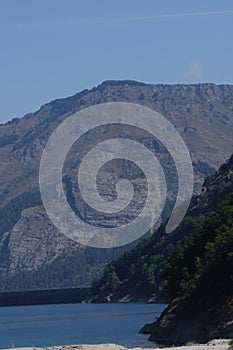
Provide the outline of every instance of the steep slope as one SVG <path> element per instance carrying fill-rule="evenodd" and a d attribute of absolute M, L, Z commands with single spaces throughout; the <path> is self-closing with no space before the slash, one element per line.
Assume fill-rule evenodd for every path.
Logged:
<path fill-rule="evenodd" d="M 72 97 L 56 100 L 41 107 L 38 112 L 26 115 L 23 119 L 16 118 L 4 125 L 0 126 L 0 212 L 1 279 L 5 281 L 0 288 L 4 289 L 11 288 L 9 278 L 22 272 L 37 270 L 59 259 L 66 264 L 65 255 L 79 256 L 84 248 L 67 240 L 65 236 L 59 236 L 59 232 L 52 226 L 41 206 L 41 201 L 38 186 L 38 172 L 40 159 L 44 145 L 53 131 L 64 119 L 83 108 L 96 104 L 113 101 L 133 102 L 147 106 L 161 113 L 173 123 L 186 141 L 193 161 L 195 172 L 195 191 L 199 192 L 204 177 L 212 173 L 232 152 L 233 124 L 232 114 L 233 106 L 233 86 L 227 85 L 202 84 L 192 85 L 150 85 L 129 81 L 108 81 L 91 90 L 85 90 Z M 169 167 L 167 156 L 161 147 L 158 151 L 158 157 L 163 165 Z M 89 255 L 90 266 L 97 266 L 96 256 L 101 255 L 96 251 L 90 250 Z M 100 267 L 123 250 L 111 253 L 106 253 L 106 258 L 101 258 Z M 26 218 L 29 213 L 31 225 L 28 230 Z M 52 271 L 50 271 L 51 284 L 54 277 Z M 18 280 L 26 280 L 22 276 L 18 275 Z M 18 283 L 13 283 L 16 289 Z M 41 219 L 43 215 L 43 225 Z M 19 286 L 23 287 L 23 283 Z"/>
<path fill-rule="evenodd" d="M 151 334 L 150 339 L 163 343 L 176 344 L 186 343 L 191 341 L 206 342 L 214 338 L 233 338 L 233 332 L 233 155 L 229 162 L 222 167 L 217 175 L 209 180 L 207 190 L 211 193 L 212 197 L 217 199 L 220 193 L 221 199 L 216 208 L 208 215 L 204 219 L 197 229 L 193 231 L 191 235 L 185 237 L 177 247 L 170 258 L 165 272 L 170 294 L 173 298 L 168 307 L 154 324 L 144 326 L 141 332 Z M 228 191 L 224 192 L 227 187 Z"/>
<path fill-rule="evenodd" d="M 155 300 L 160 301 L 167 300 L 172 295 L 172 288 L 176 291 L 183 277 L 182 273 L 187 274 L 186 265 L 181 261 L 179 264 L 179 271 L 176 271 L 176 256 L 182 256 L 183 252 L 179 253 L 180 244 L 177 249 L 176 246 L 184 237 L 184 247 L 189 242 L 190 238 L 195 231 L 200 229 L 204 223 L 205 218 L 213 215 L 216 209 L 233 189 L 232 169 L 233 161 L 233 155 L 227 164 L 222 166 L 214 176 L 206 179 L 203 187 L 203 191 L 201 195 L 193 198 L 188 213 L 178 228 L 171 234 L 165 234 L 163 225 L 150 237 L 142 241 L 132 249 L 126 252 L 116 260 L 107 265 L 100 280 L 93 282 L 93 301 L 99 301 L 110 300 L 114 301 L 125 300 Z M 164 270 L 168 270 L 168 260 L 171 255 L 174 261 L 170 262 L 170 271 L 171 275 L 168 294 L 168 277 Z M 191 253 L 187 253 L 188 260 Z"/>

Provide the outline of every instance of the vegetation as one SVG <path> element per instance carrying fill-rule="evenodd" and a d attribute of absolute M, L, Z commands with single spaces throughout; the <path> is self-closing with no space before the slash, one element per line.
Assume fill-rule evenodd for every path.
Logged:
<path fill-rule="evenodd" d="M 0 284 L 0 290 L 12 290 L 35 289 L 40 289 L 82 287 L 90 286 L 93 279 L 99 277 L 105 265 L 112 259 L 116 258 L 123 250 L 123 248 L 113 249 L 103 249 L 91 248 L 83 249 L 81 248 L 71 254 L 67 254 L 65 253 L 55 259 L 52 263 L 45 265 L 34 271 L 21 271 L 12 276 L 1 277 Z M 5 252 L 5 261 L 8 262 L 8 256 Z M 2 255 L 1 259 L 2 265 L 4 256 L 4 255 Z M 6 252 L 8 250 L 2 250 Z"/>
<path fill-rule="evenodd" d="M 126 252 L 116 260 L 107 265 L 99 281 L 93 281 L 93 294 L 97 299 L 111 295 L 114 300 L 131 291 L 135 294 L 156 294 L 158 299 L 162 299 L 174 296 L 184 287 L 190 284 L 190 288 L 195 288 L 199 283 L 203 286 L 205 281 L 211 270 L 214 274 L 211 282 L 215 287 L 219 280 L 214 280 L 215 275 L 221 276 L 224 286 L 229 282 L 229 272 L 233 270 L 233 243 L 232 220 L 233 216 L 232 205 L 233 181 L 233 155 L 230 160 L 220 168 L 216 174 L 205 181 L 202 195 L 193 198 L 190 208 L 181 225 L 170 235 L 165 234 L 164 225 L 151 237 L 140 242 L 137 246 Z M 220 274 L 220 269 L 224 269 L 224 273 Z"/>
<path fill-rule="evenodd" d="M 164 269 L 164 277 L 168 284 L 168 290 L 172 300 L 161 317 L 149 326 L 150 340 L 173 344 L 182 344 L 188 342 L 206 342 L 214 338 L 229 338 L 233 333 L 232 319 L 233 311 L 233 156 L 230 161 L 221 167 L 216 176 L 207 180 L 204 194 L 199 199 L 200 206 L 195 208 L 195 217 L 198 218 L 198 213 L 204 218 L 193 231 L 177 244 Z M 206 206 L 212 209 L 209 213 L 204 210 Z M 149 327 L 145 326 L 141 332 L 146 332 Z"/>
<path fill-rule="evenodd" d="M 107 295 L 116 292 L 122 294 L 129 292 L 127 291 L 135 290 L 139 295 L 144 293 L 149 294 L 157 292 L 161 294 L 165 293 L 166 286 L 162 278 L 162 272 L 164 263 L 173 250 L 174 248 L 172 242 L 163 241 L 162 237 L 163 229 L 163 225 L 157 233 L 156 240 L 155 236 L 146 239 L 140 242 L 137 246 L 126 252 L 116 260 L 107 265 L 100 280 L 98 281 L 94 281 L 92 286 L 94 295 Z"/>
<path fill-rule="evenodd" d="M 222 201 L 217 210 L 204 220 L 203 224 L 190 236 L 185 237 L 176 247 L 166 267 L 166 274 L 170 294 L 173 298 L 179 294 L 185 295 L 195 292 L 202 295 L 202 298 L 212 295 L 216 295 L 230 294 L 233 289 L 233 193 L 230 194 Z"/>
<path fill-rule="evenodd" d="M 42 203 L 39 191 L 30 191 L 22 194 L 18 196 L 11 200 L 8 204 L 1 208 L 0 209 L 0 236 L 5 232 L 11 230 L 19 219 L 22 211 L 27 208 L 39 205 Z"/>
<path fill-rule="evenodd" d="M 14 144 L 18 139 L 18 135 L 14 134 L 8 135 L 7 134 L 0 137 L 0 147 L 3 147 L 9 144 Z"/>
<path fill-rule="evenodd" d="M 200 160 L 197 160 L 199 161 L 193 163 L 193 166 L 195 171 L 201 173 L 199 174 L 203 174 L 206 177 L 208 177 L 214 174 L 216 170 L 207 163 Z"/>
<path fill-rule="evenodd" d="M 52 288 L 86 286 L 90 286 L 93 278 L 98 278 L 104 267 L 110 260 L 114 259 L 128 247 L 113 249 L 93 249 L 95 248 L 81 249 L 81 248 L 74 253 L 67 254 L 65 253 L 57 258 L 50 264 L 45 265 L 34 271 L 30 271 L 24 270 L 19 272 L 12 276 L 7 275 L 5 276 L 1 274 L 0 283 L 0 290 L 16 290 L 25 289 Z M 32 207 L 37 206 L 41 204 L 41 199 L 39 191 L 28 191 L 14 198 L 6 205 L 0 209 L 0 236 L 4 233 L 10 231 L 19 220 L 23 210 Z M 0 269 L 9 267 L 10 259 L 8 246 L 9 242 L 9 235 L 0 248 Z"/>
<path fill-rule="evenodd" d="M 201 196 L 193 198 L 188 214 L 178 229 L 172 234 L 166 235 L 163 224 L 153 235 L 139 242 L 136 246 L 125 252 L 127 247 L 109 250 L 91 248 L 80 250 L 68 255 L 64 254 L 56 259 L 50 264 L 42 267 L 35 271 L 22 271 L 11 277 L 1 278 L 0 286 L 1 290 L 88 286 L 93 281 L 92 287 L 93 293 L 98 298 L 112 294 L 113 298 L 130 292 L 141 295 L 155 295 L 159 298 L 168 299 L 169 295 L 174 296 L 179 292 L 180 288 L 189 285 L 194 288 L 194 282 L 200 274 L 200 281 L 205 278 L 205 271 L 207 271 L 207 258 L 222 260 L 218 249 L 228 250 L 229 263 L 232 263 L 232 256 L 230 251 L 231 233 L 230 229 L 222 234 L 224 226 L 232 217 L 231 205 L 233 156 L 216 174 L 205 181 Z M 15 198 L 0 210 L 0 233 L 9 231 L 18 220 L 23 209 L 40 204 L 41 200 L 38 192 L 27 192 Z M 6 239 L 1 249 L 1 267 L 8 265 L 8 242 Z M 116 259 L 107 265 L 104 270 L 104 266 L 112 259 Z"/>
<path fill-rule="evenodd" d="M 87 107 L 104 102 L 121 101 L 137 102 L 154 109 L 163 114 L 182 132 L 187 128 L 191 131 L 195 124 L 197 135 L 187 131 L 184 136 L 191 153 L 195 155 L 195 162 L 194 166 L 198 181 L 202 180 L 204 175 L 210 175 L 213 170 L 211 166 L 219 163 L 222 156 L 227 154 L 232 144 L 232 105 L 233 87 L 229 85 L 200 84 L 188 85 L 151 85 L 130 81 L 108 81 L 90 90 L 86 90 L 69 98 L 56 100 L 43 106 L 35 113 L 31 113 L 20 119 L 16 118 L 1 127 L 0 148 L 2 153 L 0 165 L 0 172 L 5 175 L 1 177 L 0 210 L 0 238 L 5 231 L 10 231 L 19 219 L 22 211 L 27 208 L 39 205 L 41 201 L 38 192 L 38 170 L 42 149 L 54 129 L 68 116 L 79 111 L 82 106 Z M 164 266 L 177 243 L 183 236 L 192 231 L 194 226 L 203 220 L 206 212 L 215 210 L 208 207 L 211 201 L 209 192 L 207 202 L 194 202 L 192 210 L 178 231 L 171 235 L 166 236 L 162 227 L 154 236 L 139 245 L 139 253 L 135 249 L 125 256 L 130 263 L 127 267 L 128 275 L 120 271 L 115 261 L 107 274 L 112 274 L 109 284 L 102 285 L 95 282 L 98 294 L 100 290 L 105 293 L 111 292 L 111 284 L 115 295 L 120 289 L 124 291 L 129 287 L 137 291 L 144 289 L 150 293 L 155 293 L 159 296 L 166 295 L 167 283 L 163 275 Z M 104 250 L 105 258 L 102 258 L 100 252 L 94 250 L 87 253 L 91 262 L 86 271 L 79 258 L 74 257 L 73 263 L 77 265 L 77 269 L 70 267 L 74 275 L 66 274 L 66 267 L 72 252 L 67 255 L 67 261 L 64 256 L 54 261 L 50 269 L 45 255 L 43 262 L 45 271 L 41 270 L 20 273 L 1 284 L 7 288 L 16 288 L 38 284 L 46 286 L 48 281 L 43 276 L 48 275 L 52 285 L 61 284 L 64 279 L 64 285 L 72 285 L 85 282 L 80 269 L 84 269 L 88 281 L 92 280 L 93 275 L 100 273 L 104 264 L 117 256 L 122 250 L 109 254 Z M 11 241 L 13 235 L 9 233 L 8 239 L 0 239 L 0 278 L 10 272 L 15 273 L 12 253 L 16 257 L 21 255 L 20 247 L 17 251 L 17 240 Z M 161 162 L 164 166 L 167 183 L 176 183 L 176 170 L 172 166 L 167 152 L 159 144 L 153 146 L 155 150 L 161 157 Z M 72 189 L 67 181 L 67 197 L 72 207 Z M 167 202 L 164 214 L 169 215 L 170 203 Z M 35 230 L 41 230 L 40 223 L 35 224 Z M 100 257 L 100 269 L 97 269 L 98 262 L 95 257 Z M 141 283 L 136 279 L 138 272 L 142 279 Z M 49 230 L 49 225 L 45 225 L 42 232 Z M 194 221 L 195 210 L 200 212 Z M 217 196 L 221 195 L 225 188 L 221 188 Z M 85 256 L 81 254 L 80 259 L 85 262 Z M 28 237 L 28 241 L 33 243 L 33 237 Z M 213 140 L 210 146 L 205 140 Z M 207 124 L 212 126 L 206 130 Z M 27 191 L 34 188 L 34 192 Z M 14 249 L 10 250 L 14 243 Z M 23 265 L 25 269 L 29 267 Z M 26 253 L 25 264 L 27 260 Z"/>

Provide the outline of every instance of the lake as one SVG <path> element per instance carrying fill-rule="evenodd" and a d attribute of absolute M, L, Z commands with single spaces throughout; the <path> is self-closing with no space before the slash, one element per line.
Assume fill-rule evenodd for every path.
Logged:
<path fill-rule="evenodd" d="M 138 334 L 138 332 L 143 325 L 154 321 L 161 313 L 167 305 L 161 304 L 129 303 L 115 303 L 111 304 L 70 304 L 48 305 L 23 306 L 11 307 L 0 307 L 0 350 L 9 347 L 32 346 L 38 346 L 38 347 L 58 345 L 83 344 L 117 343 L 128 347 L 145 346 L 149 347 L 155 345 L 147 341 L 148 336 Z"/>

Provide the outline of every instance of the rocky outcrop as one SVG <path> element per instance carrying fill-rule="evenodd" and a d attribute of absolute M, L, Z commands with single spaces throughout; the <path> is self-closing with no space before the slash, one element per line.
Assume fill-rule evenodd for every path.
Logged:
<path fill-rule="evenodd" d="M 215 338 L 233 338 L 233 321 L 232 317 L 233 311 L 233 300 L 231 297 L 226 301 L 225 299 L 212 301 L 212 305 L 198 305 L 198 301 L 193 298 L 192 299 L 183 301 L 182 298 L 177 298 L 171 302 L 169 306 L 163 312 L 159 318 L 155 323 L 145 325 L 140 332 L 144 334 L 150 334 L 149 340 L 164 344 L 175 345 L 186 344 L 184 343 L 192 342 L 205 343 Z"/>
<path fill-rule="evenodd" d="M 50 221 L 45 211 L 42 207 L 33 207 L 35 208 L 30 208 L 23 211 L 20 219 L 14 227 L 12 231 L 4 234 L 4 240 L 8 238 L 8 251 L 10 263 L 6 271 L 9 275 L 13 275 L 19 271 L 27 271 L 36 270 L 44 264 L 49 264 L 67 249 L 71 252 L 73 249 L 78 249 L 78 245 L 76 245 L 64 235 L 59 232 Z"/>

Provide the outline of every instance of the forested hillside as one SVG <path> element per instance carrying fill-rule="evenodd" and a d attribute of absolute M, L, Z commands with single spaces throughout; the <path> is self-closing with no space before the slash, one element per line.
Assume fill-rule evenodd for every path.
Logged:
<path fill-rule="evenodd" d="M 224 225 L 231 225 L 233 220 L 231 203 L 232 199 L 231 195 L 233 191 L 233 155 L 228 162 L 222 166 L 216 174 L 206 179 L 203 186 L 202 195 L 193 197 L 190 208 L 185 218 L 178 228 L 171 234 L 165 234 L 163 225 L 155 232 L 153 236 L 142 241 L 137 246 L 126 252 L 116 260 L 107 265 L 100 280 L 93 282 L 93 297 L 94 301 L 105 300 L 110 300 L 114 301 L 123 300 L 166 300 L 175 296 L 180 289 L 181 285 L 189 284 L 189 280 L 192 275 L 192 283 L 201 274 L 203 274 L 202 279 L 204 279 L 204 271 L 209 262 L 217 258 L 218 254 L 225 253 L 224 243 L 229 244 L 228 249 L 232 249 L 230 242 L 232 232 L 230 226 L 222 237 L 221 235 Z M 229 266 L 220 277 L 228 279 Z M 232 259 L 232 255 L 229 250 L 229 259 Z M 209 261 L 205 262 L 208 257 Z M 214 284 L 214 276 L 212 281 Z"/>
<path fill-rule="evenodd" d="M 210 202 L 208 198 L 214 198 L 218 202 L 217 209 L 214 204 L 212 212 L 205 216 L 203 220 L 190 235 L 186 236 L 176 247 L 165 268 L 165 277 L 168 283 L 169 292 L 173 299 L 168 307 L 154 324 L 146 325 L 141 332 L 151 334 L 150 339 L 163 343 L 176 344 L 186 343 L 191 341 L 206 342 L 214 338 L 233 338 L 233 332 L 233 219 L 233 156 L 230 161 L 222 167 L 217 175 L 207 181 L 207 190 L 212 196 L 205 196 L 207 206 Z"/>

